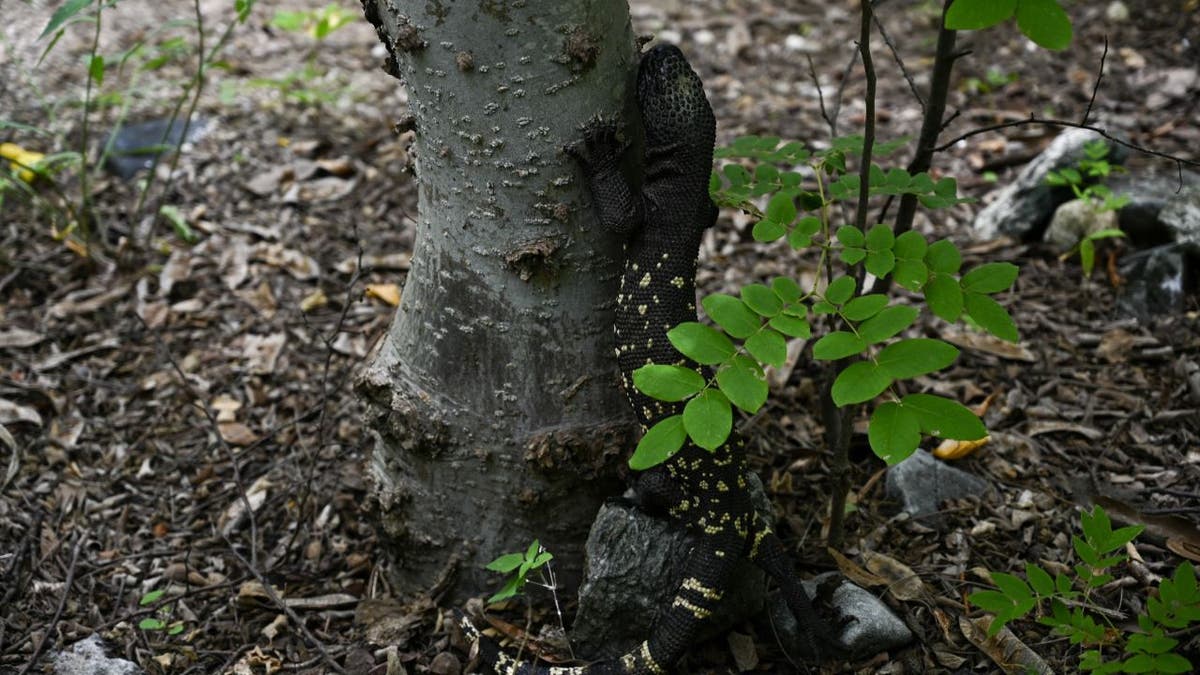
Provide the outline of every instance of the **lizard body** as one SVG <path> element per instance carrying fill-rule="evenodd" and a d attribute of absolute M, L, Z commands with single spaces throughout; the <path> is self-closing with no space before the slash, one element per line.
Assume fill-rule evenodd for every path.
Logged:
<path fill-rule="evenodd" d="M 699 245 L 704 231 L 714 223 L 718 211 L 707 194 L 715 137 L 715 119 L 700 80 L 677 47 L 662 44 L 643 55 L 639 68 L 637 95 L 646 135 L 645 180 L 640 191 L 631 187 L 619 170 L 619 160 L 627 145 L 614 122 L 596 121 L 586 128 L 583 142 L 568 149 L 584 168 L 602 225 L 626 237 L 624 270 L 617 299 L 615 326 L 617 357 L 625 390 L 643 431 L 665 417 L 682 413 L 683 403 L 662 402 L 648 397 L 633 386 L 632 371 L 648 363 L 685 365 L 709 376 L 701 367 L 678 353 L 670 343 L 666 333 L 677 324 L 697 320 L 694 283 Z M 674 600 L 661 611 L 650 638 L 620 659 L 573 668 L 545 667 L 516 660 L 482 640 L 485 658 L 501 673 L 549 675 L 644 674 L 665 673 L 691 646 L 699 627 L 716 611 L 735 563 L 748 556 L 780 583 L 790 607 L 813 644 L 819 630 L 811 604 L 795 575 L 785 549 L 768 522 L 755 514 L 745 476 L 744 442 L 736 433 L 712 453 L 689 442 L 665 462 L 639 474 L 635 488 L 642 504 L 663 512 L 699 535 Z"/>

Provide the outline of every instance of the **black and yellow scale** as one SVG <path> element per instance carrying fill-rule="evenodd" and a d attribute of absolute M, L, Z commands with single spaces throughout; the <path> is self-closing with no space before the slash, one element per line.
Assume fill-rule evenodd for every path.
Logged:
<path fill-rule="evenodd" d="M 686 365 L 708 376 L 704 369 L 677 352 L 666 337 L 671 327 L 697 319 L 694 282 L 702 233 L 715 222 L 717 211 L 708 194 L 715 136 L 715 119 L 701 82 L 678 48 L 663 44 L 644 53 L 639 66 L 637 96 L 645 133 L 645 179 L 640 191 L 633 189 L 619 170 L 621 156 L 628 146 L 614 122 L 595 121 L 586 128 L 583 141 L 568 149 L 586 173 L 601 224 L 626 238 L 624 271 L 617 300 L 615 328 L 618 360 L 625 389 L 644 431 L 665 417 L 682 413 L 683 404 L 657 401 L 634 389 L 631 373 L 647 363 Z M 661 610 L 650 638 L 621 658 L 580 667 L 548 667 L 517 661 L 485 640 L 481 641 L 485 661 L 491 662 L 498 673 L 575 675 L 608 673 L 635 674 L 665 673 L 687 651 L 701 626 L 717 609 L 733 568 L 742 557 L 749 557 L 779 582 L 790 607 L 814 647 L 817 635 L 824 633 L 779 538 L 753 508 L 747 483 L 744 441 L 736 433 L 712 453 L 689 442 L 664 463 L 638 475 L 636 488 L 641 504 L 687 526 L 700 536 L 685 567 L 683 580 L 670 606 Z M 469 623 L 467 631 L 479 635 Z"/>

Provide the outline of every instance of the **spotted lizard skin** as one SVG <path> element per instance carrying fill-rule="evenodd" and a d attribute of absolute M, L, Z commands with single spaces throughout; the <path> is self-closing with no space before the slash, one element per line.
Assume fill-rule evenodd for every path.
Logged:
<path fill-rule="evenodd" d="M 602 225 L 625 237 L 625 266 L 617 301 L 615 328 L 618 361 L 625 391 L 644 431 L 663 418 L 682 413 L 683 404 L 656 401 L 633 388 L 632 372 L 647 363 L 691 366 L 708 377 L 701 367 L 680 355 L 667 339 L 667 331 L 680 323 L 697 320 L 694 281 L 702 232 L 714 223 L 717 212 L 707 193 L 715 138 L 715 119 L 700 80 L 677 47 L 661 44 L 643 55 L 638 72 L 637 97 L 646 136 L 645 179 L 640 191 L 630 186 L 618 168 L 628 144 L 614 121 L 595 120 L 586 127 L 583 140 L 567 149 L 584 168 Z M 622 658 L 579 667 L 547 667 L 517 660 L 482 640 L 483 659 L 500 673 L 576 675 L 610 673 L 633 675 L 667 672 L 691 646 L 699 629 L 718 607 L 735 563 L 747 556 L 778 581 L 810 644 L 816 646 L 816 636 L 824 634 L 780 540 L 765 520 L 754 512 L 746 479 L 745 443 L 736 433 L 713 453 L 688 442 L 666 462 L 638 475 L 635 488 L 642 505 L 681 523 L 700 536 L 684 568 L 683 580 L 671 604 L 661 610 L 650 638 Z M 467 623 L 468 632 L 477 636 L 479 632 Z"/>

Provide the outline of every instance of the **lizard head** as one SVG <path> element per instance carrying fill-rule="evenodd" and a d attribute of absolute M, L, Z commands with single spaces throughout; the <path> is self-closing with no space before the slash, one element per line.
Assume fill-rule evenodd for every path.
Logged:
<path fill-rule="evenodd" d="M 637 92 L 647 143 L 651 147 L 678 145 L 711 153 L 715 137 L 715 118 L 708 102 L 700 79 L 678 48 L 664 43 L 651 49 L 643 55 L 639 66 Z"/>

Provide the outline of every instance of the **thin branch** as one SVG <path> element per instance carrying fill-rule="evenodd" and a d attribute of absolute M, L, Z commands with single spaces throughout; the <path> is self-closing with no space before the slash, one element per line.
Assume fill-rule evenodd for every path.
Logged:
<path fill-rule="evenodd" d="M 840 114 L 841 105 L 844 92 L 849 80 L 851 72 L 859 57 L 859 52 L 856 48 L 852 53 L 850 58 L 843 71 L 841 80 L 834 96 L 831 116 L 832 120 L 831 125 L 831 137 L 837 137 L 837 121 Z"/>
<path fill-rule="evenodd" d="M 873 13 L 871 3 L 865 1 L 862 5 L 862 17 L 859 42 L 859 51 L 863 64 L 866 78 L 864 136 L 860 167 L 859 168 L 860 183 L 856 216 L 856 225 L 860 231 L 865 231 L 866 227 L 870 182 L 870 172 L 875 134 L 876 92 L 877 79 L 870 48 L 870 38 Z"/>
<path fill-rule="evenodd" d="M 831 135 L 835 135 L 836 124 L 830 116 L 826 108 L 823 90 L 812 59 L 811 55 L 806 54 L 809 69 L 809 73 L 817 90 L 821 114 L 831 131 Z"/>
<path fill-rule="evenodd" d="M 1097 74 L 1092 90 L 1090 98 L 1080 123 L 1087 124 L 1091 112 L 1094 104 L 1102 78 L 1103 80 L 1105 64 L 1109 48 L 1107 34 L 1104 37 L 1104 46 Z"/>
<path fill-rule="evenodd" d="M 80 550 L 86 538 L 81 531 L 76 537 L 73 547 L 71 559 L 63 589 L 55 612 L 30 660 L 20 672 L 19 675 L 24 675 L 30 672 L 44 651 L 47 645 L 53 638 L 53 634 L 64 611 L 68 597 L 72 596 L 71 588 L 74 583 L 77 562 Z"/>
<path fill-rule="evenodd" d="M 1104 138 L 1123 147 L 1148 155 L 1155 156 L 1175 162 L 1180 165 L 1186 165 L 1200 167 L 1200 160 L 1191 160 L 1167 153 L 1161 152 L 1121 139 L 1110 134 L 1106 129 L 1087 124 L 1065 120 L 1040 118 L 1031 113 L 1028 118 L 1021 119 L 978 128 L 965 133 L 945 143 L 934 148 L 934 152 L 942 152 L 952 147 L 963 140 L 980 134 L 1003 129 L 1033 124 L 1037 124 L 1084 129 L 1095 132 Z"/>
<path fill-rule="evenodd" d="M 904 63 L 895 45 L 881 20 L 879 19 L 878 15 L 874 15 L 874 23 L 882 38 L 889 49 L 904 78 L 907 82 L 911 92 L 921 107 L 924 113 L 926 104 L 918 89 L 914 80 Z M 881 3 L 875 3 L 877 7 Z"/>

